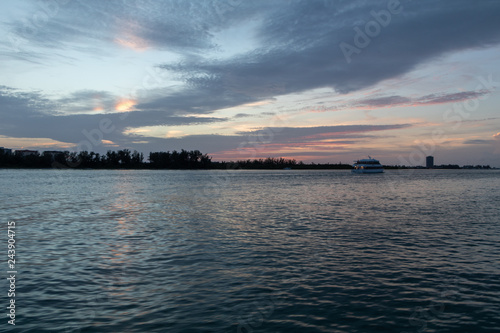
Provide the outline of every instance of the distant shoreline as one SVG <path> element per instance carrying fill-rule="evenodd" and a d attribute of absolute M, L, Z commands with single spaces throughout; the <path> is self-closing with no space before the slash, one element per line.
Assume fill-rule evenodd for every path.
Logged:
<path fill-rule="evenodd" d="M 298 170 L 352 170 L 351 165 L 343 165 L 339 166 L 335 164 L 322 164 L 308 165 L 306 164 L 302 166 L 293 168 L 254 167 L 256 168 L 246 167 L 219 167 L 215 166 L 208 168 L 156 168 L 147 166 L 134 168 L 128 167 L 85 168 L 81 167 L 34 167 L 12 166 L 0 166 L 0 170 L 153 170 L 191 170 L 195 171 L 204 170 L 281 170 L 289 171 Z M 500 168 L 492 167 L 487 168 L 467 167 L 450 168 L 444 167 L 438 167 L 430 168 L 415 166 L 384 166 L 384 170 L 500 170 Z"/>
<path fill-rule="evenodd" d="M 104 169 L 137 170 L 153 169 L 190 170 L 202 169 L 207 170 L 245 169 L 252 170 L 278 170 L 282 169 L 309 170 L 351 170 L 353 165 L 344 163 L 306 163 L 292 159 L 270 157 L 263 159 L 252 159 L 232 161 L 212 161 L 211 157 L 197 150 L 187 151 L 183 149 L 181 151 L 151 152 L 146 163 L 143 153 L 126 149 L 115 151 L 109 151 L 105 154 L 83 151 L 79 152 L 59 151 L 45 151 L 41 153 L 33 150 L 14 150 L 2 148 L 0 152 L 0 169 Z M 429 169 L 472 169 L 487 170 L 498 169 L 485 165 L 469 165 L 461 166 L 453 164 L 435 166 Z M 424 166 L 384 165 L 385 170 L 418 169 L 428 169 Z"/>

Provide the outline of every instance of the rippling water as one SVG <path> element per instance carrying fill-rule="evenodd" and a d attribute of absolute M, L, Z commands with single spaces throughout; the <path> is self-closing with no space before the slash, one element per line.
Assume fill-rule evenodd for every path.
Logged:
<path fill-rule="evenodd" d="M 420 170 L 388 171 L 382 175 L 353 175 L 345 171 L 208 171 L 0 170 L 2 233 L 10 219 L 16 222 L 17 258 L 16 331 L 23 332 L 500 332 L 500 172 L 472 170 Z M 8 286 L 2 278 L 1 291 L 5 305 Z M 5 316 L 0 331 L 9 329 Z"/>

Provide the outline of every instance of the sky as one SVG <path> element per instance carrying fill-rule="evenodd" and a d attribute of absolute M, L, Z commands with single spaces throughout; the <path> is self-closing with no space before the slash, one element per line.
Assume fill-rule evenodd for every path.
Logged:
<path fill-rule="evenodd" d="M 479 164 L 500 167 L 500 1 L 494 0 L 370 0 L 254 0 L 129 0 L 38 0 L 38 1 L 0 1 L 0 146 L 16 149 L 87 151 L 103 152 L 121 149 L 137 150 L 146 154 L 153 151 L 198 150 L 219 161 L 279 157 L 319 163 L 348 163 L 370 155 L 385 164 L 425 165 L 425 156 L 434 155 L 436 164 Z"/>

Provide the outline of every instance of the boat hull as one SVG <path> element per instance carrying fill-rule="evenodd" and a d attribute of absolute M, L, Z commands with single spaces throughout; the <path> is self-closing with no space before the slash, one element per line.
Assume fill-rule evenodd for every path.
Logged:
<path fill-rule="evenodd" d="M 378 173 L 382 173 L 385 171 L 382 169 L 352 169 L 351 172 L 354 173 L 361 173 L 365 174 Z"/>

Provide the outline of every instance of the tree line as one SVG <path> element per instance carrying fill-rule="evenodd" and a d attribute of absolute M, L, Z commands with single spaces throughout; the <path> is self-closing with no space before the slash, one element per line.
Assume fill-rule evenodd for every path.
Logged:
<path fill-rule="evenodd" d="M 350 164 L 314 164 L 304 164 L 302 161 L 298 162 L 294 159 L 279 158 L 251 159 L 226 162 L 213 162 L 211 157 L 196 150 L 189 151 L 182 149 L 181 151 L 153 152 L 149 153 L 148 161 L 146 163 L 143 153 L 125 149 L 116 151 L 109 151 L 104 154 L 85 151 L 78 152 L 60 151 L 48 151 L 40 153 L 36 151 L 17 151 L 10 153 L 0 150 L 0 167 L 5 168 L 68 168 L 91 169 L 289 169 L 351 169 Z"/>
<path fill-rule="evenodd" d="M 212 162 L 212 168 L 217 169 L 289 169 L 287 168 L 294 169 L 350 169 L 352 168 L 350 164 L 346 164 L 338 163 L 334 164 L 328 163 L 314 163 L 314 162 L 306 164 L 301 161 L 296 161 L 295 159 L 275 158 L 270 157 L 263 159 L 253 159 L 241 160 L 226 162 L 225 161 L 219 162 Z"/>
<path fill-rule="evenodd" d="M 16 151 L 13 153 L 7 153 L 4 151 L 0 151 L 0 167 L 15 168 L 77 168 L 108 169 L 142 169 L 146 168 L 161 169 L 171 168 L 172 169 L 194 169 L 209 168 L 211 163 L 211 158 L 197 150 L 189 151 L 184 150 L 168 152 L 151 152 L 149 155 L 149 163 L 145 163 L 143 153 L 125 149 L 116 151 L 109 151 L 104 154 L 86 151 L 76 152 L 57 152 L 51 151 L 39 153 L 38 151 Z"/>
<path fill-rule="evenodd" d="M 299 165 L 303 165 L 303 162 L 298 162 L 294 159 L 276 158 L 269 157 L 265 159 L 254 159 L 240 160 L 233 162 L 213 162 L 217 164 L 213 166 L 217 168 L 225 168 L 234 169 L 238 168 L 245 169 L 274 169 L 295 168 Z"/>

